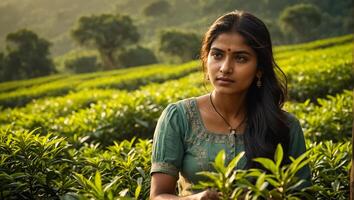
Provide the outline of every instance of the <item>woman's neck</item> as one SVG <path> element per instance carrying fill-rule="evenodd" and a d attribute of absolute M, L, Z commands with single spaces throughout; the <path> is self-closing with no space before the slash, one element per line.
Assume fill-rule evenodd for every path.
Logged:
<path fill-rule="evenodd" d="M 212 93 L 212 100 L 215 106 L 220 113 L 228 120 L 233 120 L 240 117 L 243 118 L 245 115 L 246 108 L 245 105 L 245 100 L 246 94 L 244 93 L 240 95 L 234 94 L 224 94 L 218 93 L 214 90 Z"/>

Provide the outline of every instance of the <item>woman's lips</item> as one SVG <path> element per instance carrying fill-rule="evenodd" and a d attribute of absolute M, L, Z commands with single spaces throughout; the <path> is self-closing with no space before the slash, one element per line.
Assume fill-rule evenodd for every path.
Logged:
<path fill-rule="evenodd" d="M 222 77 L 218 77 L 220 78 L 216 78 L 216 81 L 227 83 L 232 83 L 236 81 L 233 80 L 228 78 Z"/>

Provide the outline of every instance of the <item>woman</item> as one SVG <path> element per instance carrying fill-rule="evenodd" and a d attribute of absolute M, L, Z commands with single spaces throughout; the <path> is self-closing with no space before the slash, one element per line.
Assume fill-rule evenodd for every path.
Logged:
<path fill-rule="evenodd" d="M 306 151 L 304 137 L 299 122 L 295 117 L 281 109 L 285 100 L 286 92 L 286 77 L 274 61 L 270 36 L 265 24 L 259 19 L 249 13 L 240 11 L 235 11 L 224 15 L 213 23 L 205 35 L 201 51 L 201 56 L 204 71 L 213 88 L 212 93 L 201 96 L 186 99 L 170 105 L 164 110 L 159 120 L 155 131 L 154 138 L 152 161 L 150 199 L 217 199 L 217 192 L 210 190 L 194 193 L 190 187 L 203 178 L 195 174 L 200 171 L 214 170 L 210 164 L 220 150 L 224 149 L 227 154 L 227 163 L 240 152 L 246 151 L 237 168 L 261 167 L 251 160 L 257 157 L 264 157 L 273 158 L 277 144 L 281 143 L 287 156 L 297 157 Z M 308 166 L 303 168 L 299 176 L 304 179 L 310 180 L 310 172 Z M 178 181 L 180 197 L 175 194 L 177 181 Z M 281 80 L 276 74 L 283 76 Z M 290 162 L 288 158 L 284 163 Z"/>

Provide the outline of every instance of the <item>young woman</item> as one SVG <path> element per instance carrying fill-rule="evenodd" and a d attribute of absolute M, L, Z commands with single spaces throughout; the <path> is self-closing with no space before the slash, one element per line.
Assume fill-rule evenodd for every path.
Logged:
<path fill-rule="evenodd" d="M 250 13 L 239 11 L 235 11 L 226 14 L 217 19 L 205 34 L 201 51 L 201 56 L 204 71 L 213 88 L 212 92 L 202 96 L 185 99 L 167 106 L 159 119 L 154 136 L 151 173 L 152 177 L 151 182 L 150 198 L 155 200 L 172 199 L 218 199 L 217 191 L 207 190 L 199 192 L 191 190 L 191 186 L 204 178 L 195 174 L 200 171 L 214 170 L 210 164 L 220 150 L 225 149 L 228 162 L 240 152 L 245 151 L 245 155 L 237 167 L 242 168 L 261 167 L 251 160 L 257 157 L 264 157 L 273 158 L 276 147 L 279 143 L 283 146 L 285 155 L 297 157 L 306 151 L 303 133 L 298 120 L 292 115 L 282 110 L 286 95 L 286 77 L 274 60 L 269 32 L 262 21 Z M 307 165 L 299 174 L 300 178 L 310 181 L 310 171 Z M 176 188 L 178 180 L 179 197 L 176 194 Z M 288 158 L 284 163 L 290 162 Z"/>

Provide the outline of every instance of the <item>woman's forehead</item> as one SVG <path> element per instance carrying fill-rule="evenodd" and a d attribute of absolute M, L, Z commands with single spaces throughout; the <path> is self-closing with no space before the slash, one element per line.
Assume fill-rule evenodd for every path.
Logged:
<path fill-rule="evenodd" d="M 247 44 L 245 39 L 241 34 L 237 33 L 221 33 L 221 34 L 217 36 L 217 38 L 213 41 L 211 45 L 211 49 L 215 49 L 213 48 L 219 49 L 223 51 L 248 51 L 253 52 L 253 49 Z"/>

